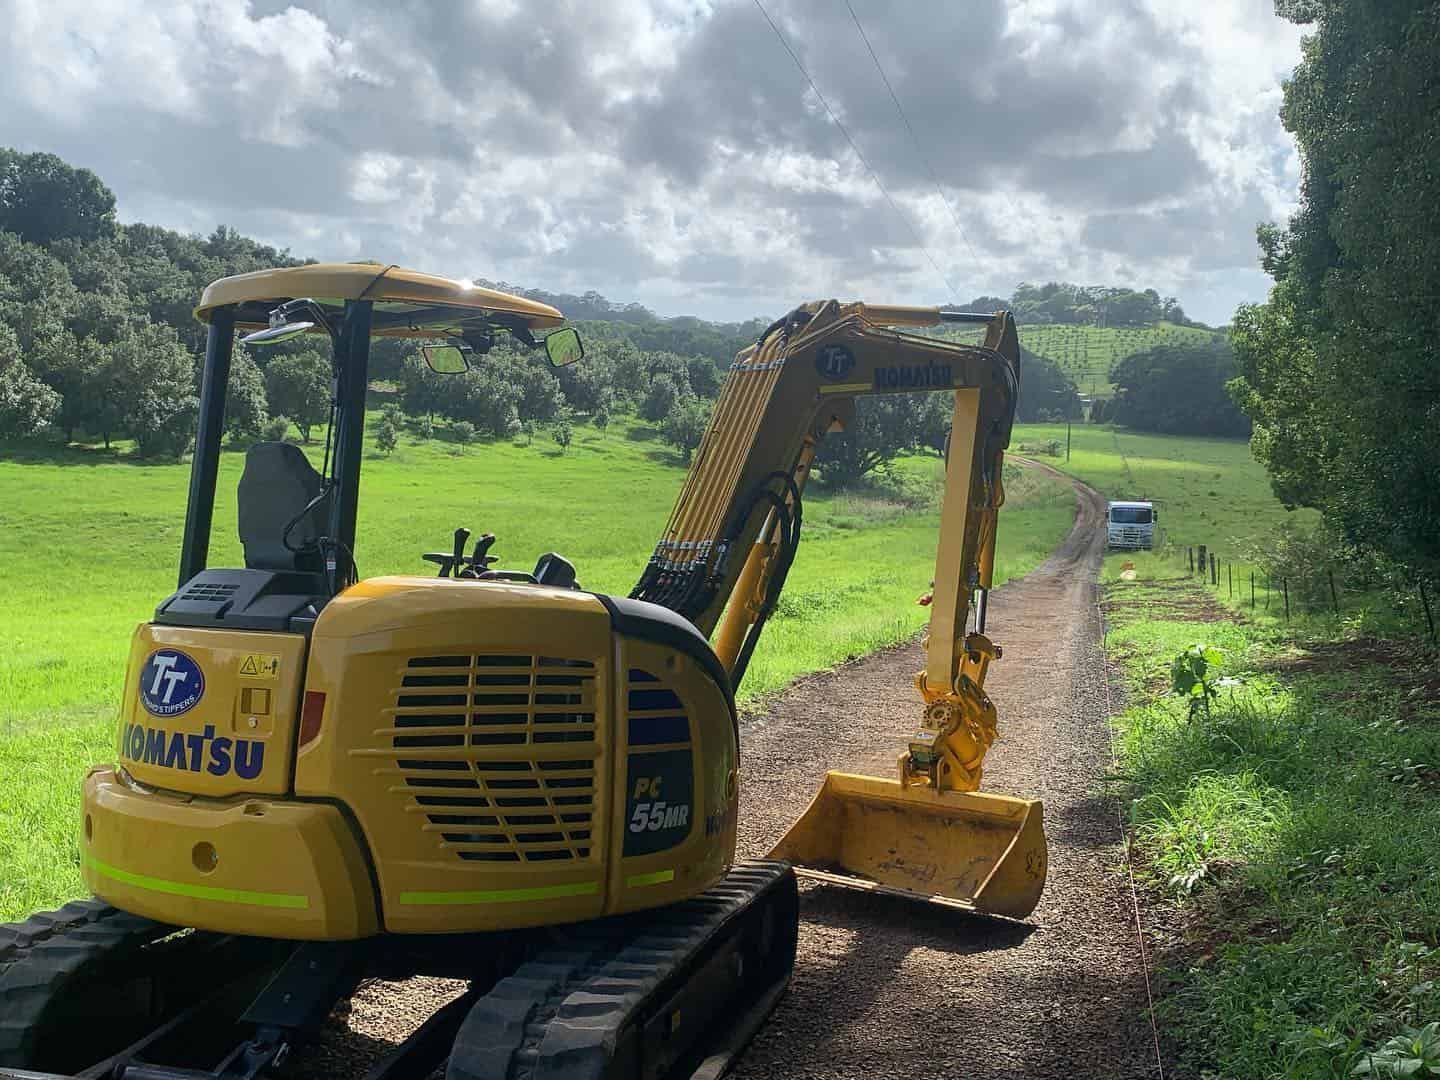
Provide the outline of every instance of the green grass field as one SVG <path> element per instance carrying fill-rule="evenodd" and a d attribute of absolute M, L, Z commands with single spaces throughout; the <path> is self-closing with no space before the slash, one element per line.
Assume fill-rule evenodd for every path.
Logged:
<path fill-rule="evenodd" d="M 1031 352 L 1055 361 L 1076 383 L 1080 393 L 1089 397 L 1109 398 L 1113 392 L 1109 374 L 1115 363 L 1127 356 L 1159 346 L 1205 341 L 1212 336 L 1213 331 L 1161 322 L 1145 327 L 1106 327 L 1064 324 L 1022 324 L 1018 328 L 1022 345 Z M 979 335 L 974 331 L 947 331 L 944 336 L 953 336 L 956 340 L 979 341 Z"/>
<path fill-rule="evenodd" d="M 125 653 L 132 630 L 174 587 L 189 467 L 135 464 L 96 452 L 71 450 L 42 461 L 0 460 L 0 777 L 0 920 L 67 899 L 79 893 L 73 835 L 79 779 L 86 764 L 110 756 Z M 448 547 L 456 525 L 495 532 L 502 566 L 529 568 L 542 551 L 559 550 L 576 564 L 583 587 L 628 593 L 664 525 L 684 471 L 647 425 L 617 422 L 604 434 L 584 425 L 566 455 L 543 436 L 529 446 L 495 443 L 460 450 L 448 442 L 416 443 L 407 435 L 392 458 L 369 457 L 363 478 L 357 559 L 362 574 L 428 572 L 419 553 Z M 749 669 L 742 697 L 748 700 L 783 687 L 795 677 L 902 640 L 920 628 L 927 612 L 913 603 L 931 578 L 939 514 L 932 508 L 910 509 L 884 494 L 833 494 L 817 487 L 807 492 L 804 537 L 783 598 Z M 1002 515 L 998 579 L 1024 574 L 1050 552 L 1073 521 L 1074 499 L 1067 485 L 1037 474 L 1012 478 L 1011 499 Z M 222 460 L 211 562 L 237 565 L 234 494 L 243 456 L 228 452 Z M 936 458 L 916 457 L 899 463 L 909 489 L 937 491 L 942 469 Z"/>

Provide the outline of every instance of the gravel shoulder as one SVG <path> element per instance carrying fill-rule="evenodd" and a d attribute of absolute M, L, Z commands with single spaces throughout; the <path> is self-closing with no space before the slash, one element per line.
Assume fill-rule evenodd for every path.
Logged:
<path fill-rule="evenodd" d="M 1096 579 L 1104 549 L 1104 498 L 1076 481 L 1077 513 L 1074 528 L 1050 559 L 1029 575 L 992 593 L 987 631 L 1005 650 L 990 669 L 986 687 L 1000 714 L 1000 738 L 986 758 L 985 791 L 1043 798 L 1050 857 L 1046 895 L 1025 924 L 956 916 L 953 911 L 825 886 L 803 886 L 800 943 L 792 989 L 737 1066 L 736 1077 L 798 1077 L 1139 1078 L 1156 1073 L 1145 1008 L 1144 980 L 1129 894 L 1119 868 L 1124 857 L 1114 802 L 1098 794 L 1111 763 Z M 763 855 L 802 811 L 828 769 L 889 774 L 918 713 L 912 679 L 924 660 L 917 640 L 795 684 L 742 726 L 741 857 Z"/>

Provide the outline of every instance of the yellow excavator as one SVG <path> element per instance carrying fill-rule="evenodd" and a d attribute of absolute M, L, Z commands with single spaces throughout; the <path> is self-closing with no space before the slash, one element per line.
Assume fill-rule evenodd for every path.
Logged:
<path fill-rule="evenodd" d="M 1027 916 L 1044 886 L 1046 852 L 1039 802 L 977 792 L 997 716 L 983 683 L 1000 650 L 983 634 L 1007 448 L 1018 389 L 1018 341 L 1011 316 L 824 301 L 780 318 L 733 362 L 664 533 L 630 597 L 584 591 L 564 556 L 543 552 L 531 570 L 496 569 L 491 537 L 457 529 L 449 550 L 427 553 L 434 575 L 358 578 L 356 525 L 371 338 L 415 337 L 436 373 L 462 373 L 501 338 L 544 349 L 553 366 L 580 360 L 584 346 L 558 310 L 534 301 L 396 267 L 346 263 L 261 271 L 213 282 L 195 312 L 209 326 L 177 590 L 134 632 L 114 759 L 85 776 L 79 862 L 94 898 L 0 928 L 0 1076 L 171 1080 L 275 1076 L 366 977 L 452 976 L 469 987 L 373 1066 L 368 1076 L 478 1078 L 720 1076 L 788 986 L 798 925 L 796 873 L 1000 916 Z M 953 394 L 954 408 L 918 722 L 890 778 L 831 773 L 807 812 L 765 861 L 734 863 L 742 763 L 734 695 L 798 549 L 805 487 L 820 439 L 852 424 L 857 396 L 918 391 Z M 237 491 L 242 568 L 207 565 L 228 377 L 236 334 L 256 346 L 308 333 L 331 338 L 335 393 L 321 469 L 293 444 L 260 443 L 249 450 Z M 949 321 L 984 325 L 983 345 L 964 345 L 902 332 Z"/>

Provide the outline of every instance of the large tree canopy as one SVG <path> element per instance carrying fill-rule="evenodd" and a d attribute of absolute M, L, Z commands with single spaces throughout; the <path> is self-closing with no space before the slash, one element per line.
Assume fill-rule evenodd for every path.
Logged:
<path fill-rule="evenodd" d="M 1316 507 L 1354 544 L 1381 552 L 1411 569 L 1440 575 L 1440 366 L 1435 353 L 1440 334 L 1440 169 L 1440 3 L 1409 0 L 1279 0 L 1281 16 L 1314 24 L 1301 64 L 1286 87 L 1282 119 L 1299 144 L 1304 166 L 1300 208 L 1285 230 L 1261 228 L 1265 267 L 1277 281 L 1266 306 L 1242 309 L 1236 319 L 1234 341 L 1242 372 L 1234 387 L 1237 399 L 1255 422 L 1254 451 L 1271 473 L 1277 494 L 1289 504 Z"/>
<path fill-rule="evenodd" d="M 1236 374 L 1235 358 L 1228 342 L 1218 337 L 1212 341 L 1160 346 L 1125 357 L 1115 365 L 1110 378 L 1117 391 L 1109 418 L 1127 427 L 1169 434 L 1192 435 L 1244 436 L 1250 433 L 1250 423 L 1227 394 L 1226 385 Z"/>
<path fill-rule="evenodd" d="M 0 231 L 13 232 L 33 243 L 46 244 L 68 239 L 88 241 L 111 235 L 115 229 L 115 197 L 91 170 L 74 168 L 55 155 L 46 153 L 25 154 L 0 147 Z"/>

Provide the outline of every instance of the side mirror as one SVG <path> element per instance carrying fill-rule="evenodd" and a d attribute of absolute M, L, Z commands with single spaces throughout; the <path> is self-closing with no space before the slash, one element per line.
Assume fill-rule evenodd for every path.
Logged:
<path fill-rule="evenodd" d="M 421 351 L 427 366 L 435 373 L 445 375 L 455 375 L 462 374 L 469 370 L 469 363 L 466 355 L 469 350 L 466 346 L 452 344 L 448 345 L 423 345 Z"/>
<path fill-rule="evenodd" d="M 257 331 L 241 337 L 241 343 L 247 345 L 274 344 L 289 340 L 315 328 L 319 324 L 309 321 L 299 321 L 286 323 L 274 324 L 263 330 Z"/>
<path fill-rule="evenodd" d="M 329 329 L 325 323 L 323 312 L 315 302 L 307 297 L 285 302 L 269 312 L 268 328 L 241 337 L 240 342 L 247 345 L 272 344 L 286 341 L 322 326 Z"/>
<path fill-rule="evenodd" d="M 545 337 L 544 345 L 550 365 L 554 368 L 564 367 L 574 363 L 583 358 L 584 348 L 577 330 L 571 326 L 554 331 Z"/>

